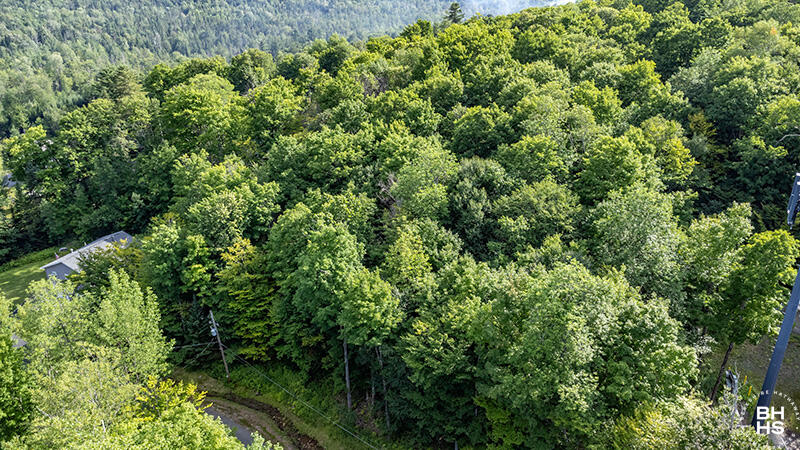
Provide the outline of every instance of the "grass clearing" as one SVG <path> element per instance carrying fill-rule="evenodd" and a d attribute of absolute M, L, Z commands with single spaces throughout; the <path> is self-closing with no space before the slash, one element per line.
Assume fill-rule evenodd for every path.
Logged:
<path fill-rule="evenodd" d="M 40 260 L 34 261 L 18 267 L 12 267 L 0 273 L 0 291 L 15 305 L 21 303 L 25 296 L 27 288 L 30 282 L 45 278 L 45 271 L 40 269 L 41 266 L 53 260 L 52 254 Z"/>
<path fill-rule="evenodd" d="M 743 382 L 746 376 L 745 390 L 752 389 L 752 393 L 757 396 L 761 389 L 776 339 L 776 336 L 764 338 L 758 345 L 746 344 L 734 347 L 727 367 L 738 372 Z M 776 391 L 789 396 L 800 409 L 800 355 L 800 336 L 794 333 L 790 340 L 779 375 Z M 787 410 L 788 427 L 796 431 L 800 429 L 800 418 Z M 725 348 L 715 351 L 711 360 L 712 366 L 718 369 L 724 355 Z M 773 403 L 779 397 L 773 396 Z M 773 406 L 781 406 L 774 403 Z M 784 405 L 789 409 L 789 405 Z"/>
<path fill-rule="evenodd" d="M 57 253 L 60 247 L 56 246 L 29 253 L 18 258 L 0 265 L 0 293 L 4 294 L 7 299 L 11 300 L 12 305 L 21 304 L 25 297 L 28 285 L 33 281 L 45 278 L 45 272 L 40 267 L 54 260 Z M 74 241 L 65 243 L 62 247 L 72 247 L 78 244 Z"/>

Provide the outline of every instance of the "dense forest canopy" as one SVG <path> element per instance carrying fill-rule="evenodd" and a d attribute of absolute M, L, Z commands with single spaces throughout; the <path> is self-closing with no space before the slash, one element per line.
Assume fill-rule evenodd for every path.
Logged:
<path fill-rule="evenodd" d="M 30 343 L 21 353 L 33 362 L 1 386 L 25 383 L 32 395 L 15 403 L 17 425 L 0 430 L 17 445 L 60 445 L 66 437 L 89 446 L 146 439 L 150 432 L 129 409 L 142 407 L 134 392 L 149 377 L 164 375 L 167 361 L 189 366 L 213 358 L 192 346 L 208 341 L 208 311 L 214 310 L 231 353 L 255 364 L 283 365 L 310 382 L 328 380 L 340 396 L 342 418 L 412 447 L 593 448 L 761 448 L 767 438 L 730 424 L 732 396 L 720 385 L 723 373 L 708 352 L 760 341 L 778 328 L 798 253 L 797 239 L 782 228 L 786 191 L 800 162 L 800 5 L 789 1 L 738 1 L 584 0 L 575 4 L 527 10 L 507 16 L 462 18 L 454 6 L 443 23 L 415 22 L 395 37 L 382 36 L 355 43 L 336 36 L 275 57 L 265 48 L 150 67 L 143 75 L 123 64 L 106 68 L 90 81 L 86 103 L 67 111 L 53 126 L 33 125 L 2 143 L 2 163 L 18 184 L 1 192 L 0 257 L 5 260 L 74 238 L 87 240 L 122 228 L 138 236 L 132 245 L 91 255 L 69 282 L 38 282 L 7 327 Z M 88 367 L 120 387 L 97 395 L 114 401 L 97 405 L 80 396 L 55 409 L 53 386 L 72 383 Z M 114 327 L 120 317 L 134 318 L 135 327 Z M 136 352 L 125 342 L 148 335 Z M 83 407 L 93 415 L 71 416 Z"/>
<path fill-rule="evenodd" d="M 399 30 L 418 19 L 438 18 L 450 0 L 406 0 L 402 1 L 318 0 L 160 0 L 154 1 L 94 0 L 9 0 L 0 3 L 0 137 L 16 134 L 35 122 L 54 126 L 65 111 L 83 103 L 88 94 L 87 86 L 98 70 L 108 65 L 125 64 L 138 69 L 148 68 L 159 62 L 176 61 L 186 57 L 219 55 L 230 57 L 249 48 L 258 48 L 276 55 L 281 52 L 297 50 L 310 41 L 338 34 L 352 41 Z M 467 15 L 508 13 L 549 3 L 544 0 L 472 0 L 464 3 L 463 10 Z"/>

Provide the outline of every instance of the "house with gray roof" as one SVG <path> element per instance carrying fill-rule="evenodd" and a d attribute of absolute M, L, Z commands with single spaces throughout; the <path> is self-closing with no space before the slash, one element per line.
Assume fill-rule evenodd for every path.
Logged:
<path fill-rule="evenodd" d="M 11 174 L 9 172 L 1 177 L 0 178 L 0 187 L 7 188 L 13 188 L 17 183 L 13 179 Z"/>
<path fill-rule="evenodd" d="M 23 347 L 27 345 L 27 342 L 12 333 L 12 348 L 19 348 Z"/>
<path fill-rule="evenodd" d="M 70 273 L 80 271 L 80 259 L 89 253 L 105 249 L 118 242 L 124 247 L 134 239 L 131 235 L 124 231 L 119 231 L 97 239 L 90 243 L 79 249 L 71 251 L 67 254 L 41 267 L 46 273 L 48 278 L 52 275 L 63 281 Z"/>

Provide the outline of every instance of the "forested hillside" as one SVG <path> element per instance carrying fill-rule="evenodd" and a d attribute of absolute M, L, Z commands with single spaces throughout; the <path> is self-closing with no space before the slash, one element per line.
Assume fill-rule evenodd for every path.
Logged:
<path fill-rule="evenodd" d="M 7 0 L 0 3 L 0 138 L 17 134 L 33 123 L 55 126 L 64 111 L 83 103 L 89 93 L 87 86 L 99 69 L 112 64 L 126 64 L 140 70 L 158 62 L 176 61 L 188 56 L 232 56 L 248 48 L 259 48 L 274 54 L 296 50 L 312 40 L 338 34 L 352 40 L 398 31 L 418 19 L 439 19 L 450 0 L 406 0 L 402 1 L 318 0 L 148 0 Z M 467 15 L 505 13 L 548 3 L 544 0 L 477 0 L 465 2 L 464 10 Z"/>
<path fill-rule="evenodd" d="M 306 383 L 333 390 L 342 421 L 402 447 L 429 448 L 767 448 L 767 438 L 731 424 L 732 404 L 753 402 L 760 380 L 749 380 L 736 399 L 724 388 L 722 367 L 708 356 L 776 333 L 798 255 L 798 242 L 783 226 L 787 191 L 800 164 L 800 5 L 790 1 L 587 1 L 461 22 L 455 10 L 442 25 L 419 20 L 398 34 L 354 42 L 335 37 L 273 59 L 266 49 L 154 66 L 141 76 L 125 64 L 107 68 L 91 81 L 87 103 L 68 112 L 52 128 L 36 125 L 2 143 L 2 164 L 18 183 L 1 191 L 0 258 L 6 259 L 72 239 L 89 240 L 118 229 L 138 236 L 132 245 L 92 255 L 68 283 L 37 282 L 8 326 L 30 344 L 12 354 L 32 360 L 0 377 L 0 396 L 18 420 L 0 433 L 18 445 L 61 446 L 65 439 L 87 446 L 148 441 L 167 418 L 148 428 L 147 404 L 134 394 L 148 376 L 164 376 L 168 362 L 193 367 L 219 362 L 218 355 L 196 345 L 209 341 L 208 311 L 217 316 L 229 354 L 263 367 L 282 367 Z M 89 400 L 52 388 L 77 385 L 87 370 L 107 389 Z M 31 394 L 23 401 L 4 400 L 21 385 Z M 122 319 L 137 326 L 115 328 Z"/>
<path fill-rule="evenodd" d="M 274 53 L 291 50 L 301 44 L 336 33 L 355 39 L 398 29 L 420 18 L 438 17 L 447 6 L 447 1 L 354 1 L 350 0 L 318 1 L 245 0 L 241 1 L 191 0 L 124 1 L 120 0 L 8 0 L 0 4 L 0 135 L 16 134 L 36 121 L 54 126 L 65 110 L 82 103 L 89 93 L 87 86 L 99 68 L 113 64 L 127 64 L 137 69 L 147 67 L 159 62 L 188 56 L 223 55 L 229 57 L 251 47 L 263 49 Z"/>

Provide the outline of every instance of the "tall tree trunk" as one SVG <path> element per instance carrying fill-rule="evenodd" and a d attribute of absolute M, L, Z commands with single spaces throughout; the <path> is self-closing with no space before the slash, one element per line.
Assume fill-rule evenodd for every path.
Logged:
<path fill-rule="evenodd" d="M 346 337 L 343 341 L 344 356 L 345 368 L 345 376 L 347 396 L 347 406 L 348 410 L 352 410 L 351 389 L 349 368 L 348 347 Z"/>
<path fill-rule="evenodd" d="M 705 355 L 700 355 L 697 359 L 697 366 L 699 373 L 702 373 L 703 364 L 704 364 L 706 357 Z M 707 333 L 707 326 L 704 326 L 701 331 L 700 340 L 700 342 L 702 342 Z"/>
<path fill-rule="evenodd" d="M 381 371 L 382 384 L 383 388 L 384 405 L 385 419 L 387 431 L 388 431 L 390 427 L 390 423 L 388 407 L 387 386 L 384 371 L 384 366 L 382 358 L 382 354 L 380 350 L 380 347 L 376 347 L 376 351 L 378 358 Z"/>
<path fill-rule="evenodd" d="M 731 342 L 728 347 L 723 360 L 710 396 L 711 403 L 716 404 L 717 397 L 719 386 L 727 364 L 730 355 L 734 346 L 734 342 Z"/>
<path fill-rule="evenodd" d="M 371 408 L 374 407 L 375 396 L 376 392 L 375 386 L 375 382 L 374 365 L 370 363 L 370 375 L 371 393 L 371 397 L 369 402 Z"/>

